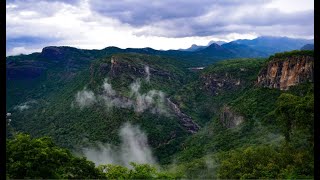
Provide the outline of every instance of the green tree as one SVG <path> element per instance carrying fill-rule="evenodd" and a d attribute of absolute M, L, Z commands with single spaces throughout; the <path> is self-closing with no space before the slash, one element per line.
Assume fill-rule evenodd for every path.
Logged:
<path fill-rule="evenodd" d="M 261 178 L 275 178 L 280 171 L 279 167 L 279 163 L 285 163 L 283 162 L 278 162 L 277 158 L 279 157 L 278 153 L 273 149 L 267 146 L 263 146 L 259 147 L 249 147 L 243 150 L 234 150 L 229 152 L 224 156 L 220 166 L 218 170 L 218 178 L 238 179 Z"/>
<path fill-rule="evenodd" d="M 101 172 L 96 168 L 92 162 L 88 161 L 84 158 L 79 158 L 72 155 L 67 149 L 63 149 L 56 146 L 50 138 L 44 137 L 36 139 L 31 138 L 30 135 L 24 134 L 18 134 L 12 138 L 14 139 L 7 140 L 6 145 L 6 162 L 7 176 L 14 179 L 31 178 L 44 178 L 48 179 L 63 178 L 75 178 L 79 179 L 88 178 L 102 178 L 103 176 Z"/>
<path fill-rule="evenodd" d="M 294 129 L 301 131 L 306 132 L 310 135 L 308 141 L 313 143 L 314 121 L 314 96 L 312 92 L 304 97 L 295 96 L 291 94 L 283 93 L 278 99 L 276 105 L 275 114 L 277 118 L 277 121 L 281 128 L 287 141 L 289 142 Z"/>
<path fill-rule="evenodd" d="M 103 172 L 108 179 L 178 179 L 182 177 L 174 173 L 171 173 L 163 171 L 158 171 L 157 168 L 149 164 L 139 164 L 132 162 L 130 164 L 132 168 L 128 169 L 127 167 L 122 167 L 124 166 L 110 164 L 106 165 L 101 165 L 97 168 L 102 172 Z"/>
<path fill-rule="evenodd" d="M 279 178 L 282 179 L 298 179 L 313 178 L 313 165 L 314 163 L 313 158 L 313 154 L 308 151 L 304 150 L 298 150 L 289 144 L 286 143 L 279 147 L 267 146 L 263 145 L 257 146 L 251 146 L 245 149 L 238 149 L 227 152 L 220 157 L 221 161 L 220 167 L 218 169 L 218 178 L 237 179 L 258 179 L 256 178 L 271 179 Z"/>
<path fill-rule="evenodd" d="M 125 167 L 118 165 L 108 164 L 106 165 L 102 165 L 98 166 L 98 169 L 105 174 L 105 176 L 109 179 L 129 179 L 129 169 Z"/>

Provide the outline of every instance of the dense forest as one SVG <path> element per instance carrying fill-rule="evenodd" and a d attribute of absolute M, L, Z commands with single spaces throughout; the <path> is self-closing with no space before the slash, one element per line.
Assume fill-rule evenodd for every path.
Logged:
<path fill-rule="evenodd" d="M 314 171 L 314 112 L 313 51 L 295 51 L 275 54 L 267 58 L 237 58 L 214 62 L 201 70 L 191 70 L 190 67 L 197 67 L 198 63 L 192 64 L 190 58 L 185 62 L 176 55 L 117 52 L 104 55 L 61 47 L 58 51 L 62 51 L 64 61 L 55 58 L 56 62 L 41 55 L 14 56 L 7 59 L 7 113 L 7 119 L 6 166 L 8 179 L 32 178 L 85 179 L 194 179 L 312 179 Z M 102 163 L 97 161 L 92 155 L 98 152 L 120 155 L 122 159 L 108 159 Z M 132 153 L 142 158 L 133 159 L 126 155 Z M 25 74 L 26 69 L 31 73 Z"/>

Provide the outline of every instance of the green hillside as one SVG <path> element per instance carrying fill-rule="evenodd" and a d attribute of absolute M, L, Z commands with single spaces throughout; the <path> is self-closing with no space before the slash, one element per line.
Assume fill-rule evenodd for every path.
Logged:
<path fill-rule="evenodd" d="M 7 112 L 11 113 L 10 117 L 11 121 L 7 126 L 8 143 L 13 143 L 17 132 L 27 133 L 36 138 L 48 136 L 60 147 L 68 149 L 78 156 L 83 156 L 83 147 L 96 147 L 99 143 L 112 148 L 109 153 L 120 153 L 124 143 L 124 133 L 132 131 L 121 131 L 126 123 L 139 128 L 128 135 L 134 143 L 140 137 L 147 138 L 137 144 L 147 141 L 158 168 L 165 170 L 163 175 L 148 165 L 134 166 L 156 174 L 151 177 L 216 179 L 221 178 L 233 179 L 264 178 L 313 178 L 314 114 L 314 86 L 312 82 L 298 83 L 285 91 L 275 88 L 264 88 L 257 83 L 258 74 L 271 60 L 305 56 L 313 56 L 313 53 L 305 51 L 295 51 L 275 55 L 267 59 L 233 59 L 220 61 L 197 71 L 188 70 L 190 64 L 177 58 L 155 54 L 125 53 L 116 53 L 104 56 L 98 56 L 83 52 L 70 57 L 64 57 L 70 62 L 63 65 L 45 58 L 32 61 L 31 55 L 26 58 L 7 60 L 7 73 L 12 73 L 7 80 Z M 130 178 L 130 170 L 122 166 L 100 166 L 100 170 L 104 168 L 111 168 L 119 176 Z M 9 171 L 7 176 L 16 178 L 17 171 Z M 100 176 L 102 172 L 92 169 L 90 164 L 91 171 L 97 173 L 94 177 Z M 66 177 L 55 174 L 44 178 Z M 114 177 L 112 174 L 108 175 L 102 173 L 103 177 Z M 44 177 L 37 174 L 33 175 L 27 177 Z M 24 74 L 26 69 L 33 73 Z M 59 171 L 68 172 L 63 167 Z M 92 177 L 84 175 L 78 178 Z M 80 56 L 86 57 L 77 61 Z M 29 139 L 26 143 L 34 143 Z"/>

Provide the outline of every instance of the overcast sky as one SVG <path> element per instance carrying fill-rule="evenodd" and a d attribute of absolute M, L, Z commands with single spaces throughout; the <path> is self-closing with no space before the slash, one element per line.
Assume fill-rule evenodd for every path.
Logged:
<path fill-rule="evenodd" d="M 111 45 L 123 48 L 131 47 L 138 48 L 148 47 L 165 50 L 170 49 L 189 48 L 192 44 L 207 45 L 209 41 L 231 41 L 237 39 L 251 39 L 261 36 L 282 36 L 311 39 L 314 35 L 314 0 L 308 0 L 41 0 L 6 0 L 6 25 L 7 55 L 13 55 L 24 53 L 39 52 L 44 46 L 60 46 L 64 45 L 87 49 L 101 49 Z"/>

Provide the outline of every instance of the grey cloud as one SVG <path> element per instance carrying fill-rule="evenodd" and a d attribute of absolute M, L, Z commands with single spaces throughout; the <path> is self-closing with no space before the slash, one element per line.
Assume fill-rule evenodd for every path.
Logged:
<path fill-rule="evenodd" d="M 124 1 L 126 2 L 113 0 L 109 1 L 95 0 L 89 2 L 92 11 L 97 12 L 105 16 L 114 18 L 135 27 L 134 34 L 138 36 L 147 35 L 153 36 L 172 37 L 207 36 L 228 34 L 229 33 L 254 33 L 262 35 L 269 35 L 259 30 L 267 26 L 288 26 L 286 25 L 302 26 L 306 28 L 313 29 L 313 21 L 314 11 L 309 11 L 290 13 L 286 13 L 282 12 L 277 9 L 265 8 L 265 5 L 271 2 L 266 0 L 249 0 L 245 1 L 233 0 L 218 0 L 190 1 L 186 0 L 172 1 L 168 0 L 160 1 Z M 290 29 L 290 32 L 300 34 L 296 29 Z"/>
<path fill-rule="evenodd" d="M 313 35 L 314 19 L 314 11 L 306 11 L 288 14 L 275 9 L 259 9 L 259 8 L 245 12 L 241 12 L 241 8 L 225 7 L 224 8 L 215 10 L 215 9 L 208 13 L 198 17 L 194 17 L 186 19 L 182 18 L 162 21 L 152 24 L 135 31 L 135 34 L 139 36 L 144 35 L 152 35 L 168 37 L 177 37 L 200 36 L 225 35 L 232 33 L 254 33 L 262 35 L 272 35 L 274 31 L 264 32 L 265 26 L 280 26 L 284 27 L 289 26 L 301 27 L 308 31 L 309 35 Z M 287 31 L 282 31 L 282 36 L 286 32 L 290 32 L 299 36 L 302 32 L 296 28 L 292 28 Z M 277 29 L 273 30 L 277 32 Z"/>
<path fill-rule="evenodd" d="M 187 18 L 198 17 L 211 11 L 212 9 L 217 8 L 230 7 L 249 4 L 259 4 L 269 2 L 265 0 L 249 0 L 245 1 L 233 0 L 204 0 L 200 1 L 188 0 L 179 0 L 175 1 L 169 0 L 156 1 L 140 0 L 127 0 L 123 1 L 113 0 L 106 1 L 102 0 L 90 0 L 90 6 L 92 10 L 101 14 L 118 19 L 123 22 L 130 24 L 134 26 L 139 26 L 148 24 L 157 21 L 177 19 L 183 19 Z"/>
<path fill-rule="evenodd" d="M 112 21 L 112 27 L 119 30 L 123 27 L 131 34 L 137 36 L 156 36 L 161 37 L 176 38 L 198 36 L 213 36 L 217 38 L 223 39 L 232 33 L 244 34 L 286 36 L 297 37 L 309 37 L 314 35 L 314 10 L 285 13 L 276 9 L 266 8 L 266 4 L 270 4 L 271 0 L 208 0 L 197 1 L 191 0 L 179 0 L 175 1 L 169 0 L 154 1 L 140 0 L 126 0 L 122 1 L 116 0 L 90 0 L 88 3 L 90 12 L 88 16 L 79 17 L 79 22 L 86 24 L 84 27 L 90 27 L 90 23 L 99 24 L 98 28 L 103 27 L 109 27 L 103 23 Z M 88 7 L 85 0 L 52 0 L 54 1 L 44 0 L 40 1 L 34 0 L 10 0 L 6 2 L 7 6 L 7 13 L 6 31 L 7 37 L 7 54 L 22 50 L 30 52 L 35 49 L 41 49 L 45 46 L 52 45 L 66 45 L 69 43 L 83 45 L 76 40 L 86 38 L 79 34 L 69 35 L 71 30 L 63 25 L 55 30 L 54 24 L 38 23 L 37 19 L 50 18 L 65 8 L 71 11 L 79 12 Z M 23 37 L 37 37 L 44 41 L 38 42 L 28 41 Z M 84 41 L 85 42 L 91 42 L 92 38 Z"/>
<path fill-rule="evenodd" d="M 6 4 L 18 4 L 22 3 L 20 4 L 27 3 L 39 3 L 39 0 L 6 0 Z M 80 0 L 42 0 L 42 2 L 58 2 L 68 4 L 74 4 L 72 5 L 78 4 Z"/>
<path fill-rule="evenodd" d="M 73 0 L 69 1 L 55 0 L 51 1 L 47 0 L 48 1 L 30 0 L 10 0 L 12 1 L 7 1 L 6 4 L 7 6 L 14 5 L 13 9 L 12 7 L 6 10 L 11 12 L 10 13 L 18 14 L 22 11 L 33 11 L 37 13 L 37 15 L 32 15 L 35 17 L 33 18 L 42 17 L 46 17 L 51 16 L 56 13 L 61 9 L 61 5 L 63 5 L 63 4 L 76 6 L 78 2 L 79 1 Z"/>
<path fill-rule="evenodd" d="M 6 50 L 7 54 L 11 51 L 16 47 L 22 47 L 34 49 L 43 49 L 41 48 L 49 45 L 51 45 L 50 44 L 60 40 L 60 39 L 52 37 L 45 37 L 27 36 L 21 36 L 19 37 L 7 37 L 6 40 Z"/>

